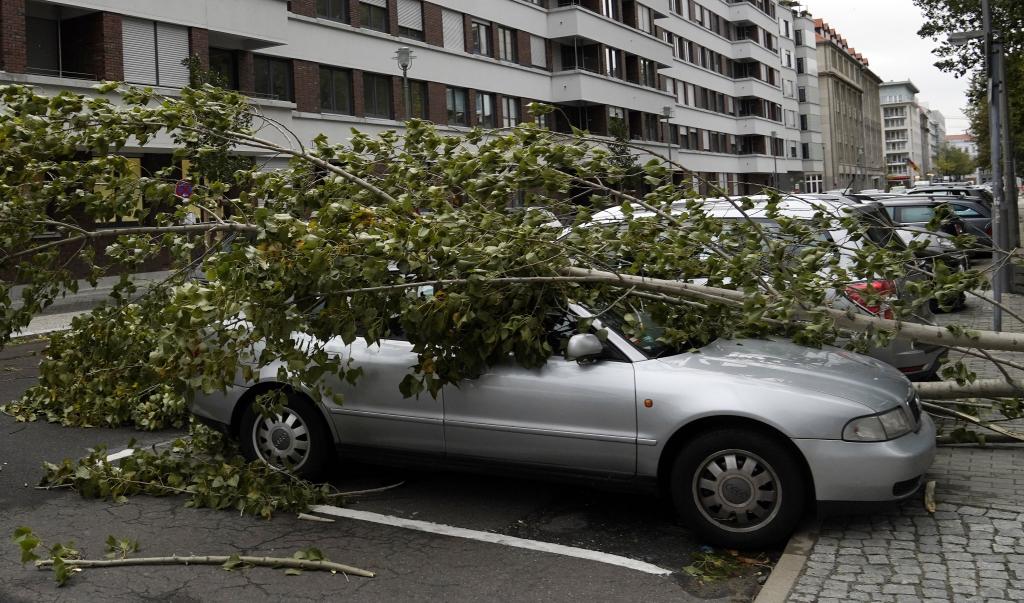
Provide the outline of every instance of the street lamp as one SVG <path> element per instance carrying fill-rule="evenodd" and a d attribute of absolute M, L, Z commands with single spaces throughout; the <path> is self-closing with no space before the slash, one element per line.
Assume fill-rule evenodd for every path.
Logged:
<path fill-rule="evenodd" d="M 773 157 L 773 162 L 774 166 L 773 173 L 773 188 L 779 191 L 779 185 L 778 180 L 779 180 L 777 160 L 777 155 L 775 151 L 775 141 L 777 137 L 777 131 L 774 130 L 770 132 L 771 137 L 770 144 L 770 150 Z"/>
<path fill-rule="evenodd" d="M 1002 310 L 1000 306 L 1002 294 L 1010 285 L 1010 273 L 1006 272 L 1004 258 L 1000 257 L 1005 251 L 1009 242 L 1016 243 L 1017 237 L 1010 235 L 1010 228 L 1017 229 L 1016 207 L 1008 208 L 1002 161 L 1004 146 L 1008 139 L 1003 129 L 1007 125 L 1005 112 L 1006 104 L 1002 46 L 992 27 L 989 0 L 981 0 L 982 16 L 982 29 L 953 33 L 948 37 L 950 44 L 963 45 L 972 40 L 983 39 L 988 77 L 988 87 L 990 150 L 992 172 L 993 216 L 992 223 L 995 271 L 992 279 L 993 297 L 995 303 L 993 307 L 993 331 L 1000 331 L 1002 326 Z M 1007 158 L 1009 149 L 1007 144 Z"/>
<path fill-rule="evenodd" d="M 412 118 L 411 95 L 407 73 L 415 56 L 410 48 L 405 46 L 398 48 L 394 57 L 396 60 L 402 72 L 403 82 L 403 88 L 406 119 Z"/>
<path fill-rule="evenodd" d="M 661 115 L 665 122 L 666 134 L 666 139 L 668 143 L 668 155 L 669 169 L 674 172 L 672 164 L 672 148 L 674 145 L 674 140 L 672 140 L 670 120 L 674 115 L 674 110 L 672 106 L 665 105 L 667 106 L 663 106 Z"/>

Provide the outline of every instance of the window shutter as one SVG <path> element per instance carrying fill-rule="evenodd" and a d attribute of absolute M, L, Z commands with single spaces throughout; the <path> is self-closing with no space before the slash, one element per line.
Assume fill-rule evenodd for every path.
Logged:
<path fill-rule="evenodd" d="M 421 0 L 398 0 L 397 6 L 398 26 L 404 27 L 419 31 L 423 31 L 422 6 Z"/>
<path fill-rule="evenodd" d="M 454 50 L 465 51 L 464 23 L 462 14 L 454 11 L 443 9 L 442 15 L 443 31 L 443 40 L 445 48 Z"/>
<path fill-rule="evenodd" d="M 156 36 L 158 52 L 157 58 L 158 80 L 159 86 L 182 87 L 189 85 L 189 68 L 182 63 L 189 55 L 188 28 L 159 22 L 156 25 Z"/>
<path fill-rule="evenodd" d="M 126 82 L 136 84 L 157 85 L 156 52 L 156 43 L 154 25 L 154 21 L 126 17 L 122 18 L 123 57 L 124 77 Z"/>
<path fill-rule="evenodd" d="M 387 9 L 387 0 L 360 0 L 362 3 Z"/>
<path fill-rule="evenodd" d="M 535 35 L 531 35 L 530 39 L 531 47 L 531 61 L 532 65 L 547 68 L 547 60 L 545 39 Z"/>

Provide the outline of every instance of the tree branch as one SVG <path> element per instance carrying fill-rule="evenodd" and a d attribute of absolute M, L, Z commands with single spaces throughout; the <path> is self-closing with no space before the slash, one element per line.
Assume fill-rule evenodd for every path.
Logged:
<path fill-rule="evenodd" d="M 174 555 L 167 557 L 150 557 L 115 559 L 64 559 L 65 565 L 70 568 L 105 567 L 115 567 L 137 565 L 222 565 L 230 561 L 237 560 L 245 564 L 266 567 L 338 572 L 349 575 L 371 578 L 375 576 L 374 572 L 325 560 L 312 560 L 276 557 L 234 556 L 221 555 L 215 556 L 181 556 Z M 53 559 L 35 561 L 37 568 L 46 568 L 53 565 Z"/>

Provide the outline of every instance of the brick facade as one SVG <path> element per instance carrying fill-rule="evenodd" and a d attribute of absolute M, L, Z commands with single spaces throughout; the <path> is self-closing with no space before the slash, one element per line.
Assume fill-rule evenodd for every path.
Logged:
<path fill-rule="evenodd" d="M 14 73 L 24 73 L 27 65 L 26 13 L 25 0 L 0 0 L 0 69 Z"/>
<path fill-rule="evenodd" d="M 427 82 L 428 108 L 428 116 L 430 121 L 442 125 L 447 123 L 447 112 L 446 87 L 443 83 L 435 82 Z"/>
<path fill-rule="evenodd" d="M 209 39 L 208 30 L 200 28 L 191 27 L 189 30 L 189 50 L 190 56 L 194 56 L 199 58 L 200 68 L 203 70 L 209 70 L 210 66 L 209 59 Z"/>
<path fill-rule="evenodd" d="M 429 2 L 423 2 L 423 9 L 424 39 L 427 44 L 443 47 L 443 32 L 442 9 L 440 6 Z"/>
<path fill-rule="evenodd" d="M 522 65 L 529 66 L 532 64 L 531 49 L 531 37 L 529 33 L 521 30 L 516 30 L 516 42 L 517 62 Z"/>
<path fill-rule="evenodd" d="M 365 103 L 363 73 L 361 70 L 352 70 L 352 77 L 353 107 L 353 112 L 356 117 L 365 117 Z"/>
<path fill-rule="evenodd" d="M 403 77 L 392 77 L 392 105 L 395 119 L 401 121 L 408 119 L 407 110 L 405 106 L 405 102 L 403 81 Z"/>
<path fill-rule="evenodd" d="M 349 24 L 355 27 L 361 27 L 361 17 L 359 7 L 359 2 L 354 0 L 350 0 L 348 4 L 349 6 Z"/>
<path fill-rule="evenodd" d="M 290 0 L 288 3 L 289 10 L 295 14 L 312 17 L 316 17 L 316 0 Z"/>
<path fill-rule="evenodd" d="M 317 63 L 300 60 L 293 60 L 294 91 L 295 101 L 297 110 L 303 112 L 320 112 L 319 67 Z"/>
<path fill-rule="evenodd" d="M 254 71 L 253 53 L 249 51 L 238 51 L 237 55 L 238 65 L 238 88 L 240 92 L 252 94 L 255 90 Z"/>
<path fill-rule="evenodd" d="M 388 33 L 397 37 L 399 30 L 397 7 L 397 1 L 387 1 L 388 13 Z"/>

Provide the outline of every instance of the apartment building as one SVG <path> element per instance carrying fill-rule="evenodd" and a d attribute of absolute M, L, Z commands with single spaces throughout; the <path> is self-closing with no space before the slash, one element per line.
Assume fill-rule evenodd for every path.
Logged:
<path fill-rule="evenodd" d="M 928 113 L 919 103 L 916 96 L 920 91 L 910 80 L 884 82 L 879 89 L 882 110 L 887 178 L 890 185 L 912 185 L 914 181 L 926 178 L 931 162 L 931 140 Z"/>
<path fill-rule="evenodd" d="M 798 99 L 798 57 L 807 58 L 813 45 L 807 20 L 769 0 L 467 0 L 195 0 L 180 2 L 145 0 L 0 0 L 0 81 L 28 83 L 52 92 L 64 88 L 88 93 L 95 81 L 109 79 L 150 86 L 171 95 L 188 83 L 189 71 L 181 62 L 193 56 L 226 86 L 247 93 L 262 112 L 307 142 L 323 132 L 332 140 L 345 141 L 353 127 L 371 133 L 401 128 L 405 117 L 424 117 L 455 133 L 476 126 L 511 126 L 530 118 L 528 103 L 537 100 L 557 107 L 544 124 L 560 132 L 581 127 L 600 137 L 622 132 L 652 155 L 672 155 L 705 192 L 711 182 L 739 195 L 773 183 L 788 189 L 804 181 L 804 172 L 823 160 L 816 152 L 814 93 Z M 170 162 L 170 143 L 136 150 L 141 169 L 152 172 Z M 412 50 L 407 93 L 395 53 L 401 46 Z"/>
<path fill-rule="evenodd" d="M 794 12 L 794 33 L 795 59 L 797 79 L 798 117 L 804 180 L 800 191 L 810 193 L 824 193 L 824 138 L 822 126 L 816 41 L 814 19 L 805 11 Z"/>
<path fill-rule="evenodd" d="M 855 190 L 881 188 L 885 183 L 882 165 L 882 146 L 878 89 L 881 79 L 870 70 L 868 60 L 854 49 L 838 32 L 822 19 L 815 19 L 817 61 L 824 146 L 824 182 L 827 189 L 843 189 L 851 187 Z"/>
<path fill-rule="evenodd" d="M 946 123 L 944 115 L 938 110 L 934 109 L 929 109 L 927 113 L 929 132 L 929 153 L 928 151 L 929 162 L 927 172 L 935 172 L 935 161 L 946 139 Z"/>

